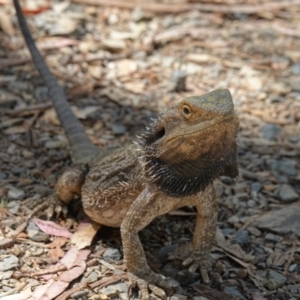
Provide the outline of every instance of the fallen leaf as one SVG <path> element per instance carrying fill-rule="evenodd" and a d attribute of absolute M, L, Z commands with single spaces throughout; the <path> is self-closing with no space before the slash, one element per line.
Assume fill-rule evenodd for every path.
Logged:
<path fill-rule="evenodd" d="M 15 35 L 15 31 L 13 26 L 12 24 L 12 20 L 9 16 L 8 14 L 1 10 L 0 13 L 0 28 L 2 28 L 3 32 L 9 36 L 13 36 Z"/>
<path fill-rule="evenodd" d="M 32 299 L 37 300 L 48 300 L 53 299 L 60 294 L 68 287 L 69 283 L 60 281 L 57 281 L 52 279 L 50 280 L 49 280 L 47 284 L 37 286 L 33 293 L 32 298 Z"/>
<path fill-rule="evenodd" d="M 95 235 L 101 226 L 101 225 L 91 221 L 87 221 L 79 224 L 77 231 L 74 233 L 71 239 L 71 243 L 77 246 L 79 248 L 77 249 L 82 249 L 86 247 L 86 246 L 90 246 Z"/>
<path fill-rule="evenodd" d="M 64 265 L 69 269 L 75 266 L 79 266 L 83 264 L 81 263 L 86 259 L 90 252 L 90 250 L 80 250 L 80 252 L 76 246 L 72 246 L 68 252 L 66 254 L 61 260 L 60 263 Z"/>
<path fill-rule="evenodd" d="M 72 233 L 71 233 L 65 228 L 51 221 L 46 221 L 39 219 L 35 219 L 37 218 L 33 219 L 33 222 L 45 233 L 56 236 L 60 236 L 68 238 L 70 238 L 72 237 Z"/>
<path fill-rule="evenodd" d="M 134 60 L 128 59 L 123 59 L 116 62 L 117 71 L 117 75 L 118 77 L 127 76 L 136 71 L 137 69 L 137 64 Z"/>
<path fill-rule="evenodd" d="M 137 81 L 135 82 L 129 82 L 124 84 L 125 89 L 126 89 L 131 92 L 138 94 L 142 94 L 145 90 L 145 82 L 141 81 Z"/>
<path fill-rule="evenodd" d="M 20 293 L 7 296 L 3 297 L 1 297 L 1 300 L 24 300 L 31 299 L 32 292 L 31 290 L 31 286 L 28 286 L 25 290 Z"/>

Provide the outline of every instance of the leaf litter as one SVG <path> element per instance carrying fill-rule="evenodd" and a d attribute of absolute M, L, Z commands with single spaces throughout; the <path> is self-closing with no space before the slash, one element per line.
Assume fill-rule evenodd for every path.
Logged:
<path fill-rule="evenodd" d="M 141 2 L 138 7 L 134 1 L 104 1 L 80 0 L 58 3 L 27 0 L 22 3 L 32 32 L 51 70 L 64 88 L 76 115 L 80 118 L 93 142 L 101 147 L 114 147 L 136 139 L 157 113 L 183 97 L 200 94 L 218 88 L 229 88 L 233 96 L 235 107 L 240 119 L 239 148 L 238 152 L 240 176 L 234 181 L 224 177 L 215 183 L 220 208 L 216 241 L 210 255 L 222 264 L 223 285 L 210 287 L 203 285 L 198 271 L 187 281 L 187 274 L 180 262 L 190 255 L 192 236 L 196 212 L 194 208 L 188 207 L 158 218 L 140 233 L 149 264 L 155 271 L 173 278 L 178 284 L 175 296 L 196 300 L 201 296 L 207 299 L 298 299 L 300 295 L 300 221 L 299 214 L 300 87 L 299 83 L 300 69 L 299 39 L 300 11 L 299 1 L 242 0 L 169 1 L 159 2 L 155 1 Z M 0 64 L 2 72 L 0 79 L 0 216 L 1 280 L 0 299 L 67 299 L 72 296 L 90 299 L 127 299 L 127 278 L 122 260 L 120 233 L 117 229 L 99 227 L 84 219 L 80 206 L 73 206 L 67 218 L 58 217 L 48 221 L 41 212 L 34 221 L 38 227 L 30 222 L 33 215 L 31 207 L 37 203 L 42 203 L 52 190 L 57 178 L 70 163 L 65 135 L 51 107 L 50 99 L 24 45 L 11 3 L 0 1 L 1 28 L 0 33 Z M 27 220 L 26 227 L 18 226 Z"/>

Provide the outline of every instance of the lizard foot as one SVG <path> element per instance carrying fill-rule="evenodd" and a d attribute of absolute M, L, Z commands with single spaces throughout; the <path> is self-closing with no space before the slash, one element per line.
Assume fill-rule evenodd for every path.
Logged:
<path fill-rule="evenodd" d="M 58 195 L 53 194 L 47 198 L 48 207 L 47 208 L 45 211 L 46 215 L 48 220 L 54 216 L 59 217 L 62 215 L 66 220 L 67 217 L 68 209 L 66 205 L 56 196 Z"/>
<path fill-rule="evenodd" d="M 194 252 L 191 257 L 190 257 L 183 261 L 183 265 L 185 266 L 189 266 L 188 272 L 193 273 L 199 268 L 203 282 L 203 283 L 208 284 L 210 283 L 210 278 L 211 278 L 213 282 L 219 285 L 221 285 L 223 281 L 222 282 L 222 278 L 220 274 L 223 270 L 222 271 L 223 265 L 219 263 L 214 264 L 212 259 L 209 254 L 207 255 L 201 255 L 200 253 Z"/>
<path fill-rule="evenodd" d="M 148 272 L 140 272 L 143 274 L 140 274 L 136 273 L 136 275 L 132 273 L 128 273 L 128 275 L 130 282 L 129 298 L 133 297 L 132 296 L 132 290 L 136 287 L 140 290 L 141 294 L 141 298 L 142 300 L 146 300 L 150 299 L 149 290 L 153 292 L 153 294 L 154 294 L 161 299 L 167 299 L 166 292 L 165 293 L 166 290 L 169 294 L 172 290 L 165 277 L 161 275 L 155 273 L 151 271 L 146 271 Z"/>

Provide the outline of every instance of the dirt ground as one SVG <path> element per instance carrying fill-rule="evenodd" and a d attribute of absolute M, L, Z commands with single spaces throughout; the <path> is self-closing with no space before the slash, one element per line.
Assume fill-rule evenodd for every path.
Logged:
<path fill-rule="evenodd" d="M 190 275 L 180 262 L 189 255 L 195 217 L 195 208 L 188 207 L 158 218 L 140 233 L 149 264 L 153 270 L 172 278 L 176 293 L 170 300 L 239 299 L 280 299 L 285 300 L 300 299 L 300 164 L 300 1 L 242 0 L 218 0 L 190 1 L 186 0 L 142 1 L 137 5 L 132 1 L 75 0 L 71 1 L 26 0 L 21 2 L 31 31 L 51 70 L 65 90 L 69 101 L 93 142 L 100 147 L 113 147 L 137 140 L 153 116 L 185 96 L 199 95 L 217 88 L 227 88 L 231 91 L 240 123 L 238 143 L 239 176 L 235 181 L 224 176 L 215 182 L 220 206 L 216 241 L 211 254 L 221 265 L 222 284 L 202 285 L 200 273 Z M 79 204 L 70 207 L 67 217 L 54 215 L 48 223 L 44 212 L 34 213 L 34 206 L 45 201 L 52 192 L 57 178 L 70 163 L 67 140 L 54 112 L 45 85 L 33 65 L 19 28 L 11 1 L 0 0 L 0 261 L 0 300 L 31 299 L 128 299 L 128 281 L 122 259 L 122 250 L 119 230 L 103 227 L 98 231 L 84 216 Z"/>

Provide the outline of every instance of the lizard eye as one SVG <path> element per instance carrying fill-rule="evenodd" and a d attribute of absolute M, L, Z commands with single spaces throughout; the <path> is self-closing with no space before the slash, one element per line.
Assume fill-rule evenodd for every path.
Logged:
<path fill-rule="evenodd" d="M 182 113 L 184 117 L 189 119 L 191 116 L 191 110 L 189 106 L 185 105 L 183 105 L 182 109 Z"/>

